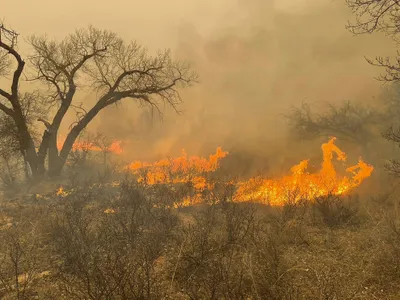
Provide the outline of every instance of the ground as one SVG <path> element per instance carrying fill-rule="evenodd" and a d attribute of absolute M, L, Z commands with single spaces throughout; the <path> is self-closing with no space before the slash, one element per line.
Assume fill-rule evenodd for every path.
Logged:
<path fill-rule="evenodd" d="M 0 210 L 1 235 L 0 294 L 2 299 L 106 299 L 393 299 L 399 299 L 398 279 L 400 275 L 400 234 L 399 213 L 400 203 L 395 193 L 370 196 L 364 194 L 357 198 L 357 191 L 345 197 L 329 196 L 297 203 L 288 202 L 280 207 L 249 203 L 234 203 L 222 198 L 212 204 L 204 204 L 180 208 L 171 207 L 166 191 L 170 186 L 143 186 L 131 181 L 123 181 L 118 185 L 110 183 L 79 187 L 57 193 L 60 183 L 52 182 L 32 187 L 27 194 L 2 200 Z"/>

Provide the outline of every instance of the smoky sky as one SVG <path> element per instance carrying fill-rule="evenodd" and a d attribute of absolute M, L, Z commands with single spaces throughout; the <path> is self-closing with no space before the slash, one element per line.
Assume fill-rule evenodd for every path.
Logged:
<path fill-rule="evenodd" d="M 178 108 L 183 112 L 178 115 L 169 108 L 165 108 L 162 122 L 150 110 L 141 108 L 133 101 L 127 101 L 100 114 L 89 129 L 95 131 L 100 131 L 125 142 L 125 147 L 133 157 L 148 158 L 178 154 L 183 147 L 192 154 L 207 154 L 219 146 L 229 149 L 242 149 L 259 153 L 271 151 L 285 139 L 286 125 L 282 115 L 294 105 L 299 105 L 304 101 L 315 103 L 327 102 L 336 103 L 347 100 L 369 102 L 379 91 L 381 84 L 373 79 L 381 71 L 367 64 L 364 58 L 393 53 L 394 47 L 389 39 L 379 35 L 355 37 L 345 29 L 345 24 L 351 17 L 343 1 L 317 0 L 281 0 L 277 1 L 259 0 L 210 0 L 96 1 L 92 0 L 60 2 L 43 0 L 33 1 L 3 0 L 1 6 L 2 19 L 25 36 L 33 34 L 45 34 L 60 38 L 77 28 L 92 25 L 117 32 L 127 40 L 136 40 L 153 51 L 159 48 L 171 48 L 176 59 L 187 60 L 199 75 L 199 84 L 181 92 L 184 103 Z M 93 95 L 80 95 L 89 102 Z"/>

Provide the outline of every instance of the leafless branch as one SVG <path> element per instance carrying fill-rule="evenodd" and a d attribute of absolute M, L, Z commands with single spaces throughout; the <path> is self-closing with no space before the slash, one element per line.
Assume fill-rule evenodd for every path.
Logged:
<path fill-rule="evenodd" d="M 346 3 L 356 17 L 355 23 L 350 23 L 346 26 L 352 33 L 357 34 L 371 33 L 377 31 L 383 32 L 395 36 L 399 33 L 400 9 L 400 4 L 399 0 L 346 0 Z"/>
<path fill-rule="evenodd" d="M 393 59 L 389 57 L 377 57 L 373 60 L 366 58 L 367 62 L 372 65 L 378 67 L 383 68 L 386 72 L 375 79 L 384 82 L 392 82 L 399 81 L 400 79 L 400 51 L 397 52 L 397 57 Z"/>
<path fill-rule="evenodd" d="M 18 94 L 18 89 L 19 81 L 23 71 L 25 64 L 17 50 L 15 49 L 17 41 L 18 34 L 15 32 L 6 28 L 2 25 L 0 25 L 0 49 L 10 54 L 17 62 L 17 66 L 14 72 L 11 87 L 11 95 L 10 102 L 15 101 Z"/>
<path fill-rule="evenodd" d="M 141 104 L 150 106 L 162 115 L 161 104 L 168 104 L 178 112 L 178 106 L 182 101 L 179 93 L 179 89 L 190 85 L 196 81 L 196 74 L 192 72 L 187 64 L 173 60 L 169 50 L 161 51 L 154 56 L 149 55 L 146 49 L 134 42 L 126 43 L 114 33 L 109 31 L 96 29 L 90 26 L 89 28 L 77 30 L 61 41 L 52 40 L 45 36 L 33 36 L 28 40 L 33 49 L 33 53 L 29 57 L 29 61 L 34 71 L 34 75 L 29 77 L 28 81 L 39 81 L 45 84 L 48 88 L 46 95 L 40 94 L 35 95 L 47 108 L 46 114 L 34 117 L 32 95 L 24 95 L 25 99 L 19 99 L 18 86 L 25 64 L 20 55 L 15 49 L 17 35 L 13 32 L 0 27 L 3 39 L 0 39 L 0 47 L 16 60 L 17 64 L 10 92 L 0 89 L 0 96 L 10 102 L 10 107 L 0 102 L 0 109 L 10 116 L 22 106 L 30 112 L 21 111 L 19 119 L 29 125 L 41 122 L 46 126 L 47 130 L 43 135 L 39 148 L 39 155 L 35 149 L 32 157 L 38 155 L 43 162 L 45 154 L 49 149 L 49 165 L 63 165 L 62 161 L 66 158 L 75 140 L 97 114 L 103 109 L 113 104 L 117 105 L 122 100 L 128 98 L 136 100 Z M 70 133 L 67 137 L 60 154 L 56 148 L 56 134 L 65 116 L 70 109 L 74 109 L 78 120 L 72 124 Z M 83 103 L 77 105 L 74 101 L 77 90 L 82 90 L 88 86 L 98 91 L 98 100 L 91 109 L 87 109 Z M 56 111 L 53 116 L 49 115 L 49 107 L 55 107 Z M 25 105 L 19 105 L 26 100 Z M 4 64 L 0 63 L 0 70 Z"/>
<path fill-rule="evenodd" d="M 7 28 L 2 24 L 0 24 L 0 41 L 1 41 L 8 44 L 10 48 L 14 49 L 15 48 L 17 44 L 18 34 L 13 30 Z"/>
<path fill-rule="evenodd" d="M 40 118 L 36 119 L 40 122 L 41 122 L 45 125 L 48 130 L 50 130 L 51 125 L 50 124 L 50 123 L 42 118 Z"/>
<path fill-rule="evenodd" d="M 303 103 L 302 107 L 293 109 L 290 113 L 286 115 L 292 130 L 295 135 L 302 138 L 313 138 L 321 136 L 340 136 L 341 139 L 360 144 L 364 144 L 374 138 L 375 134 L 371 129 L 371 125 L 380 123 L 381 117 L 379 113 L 365 107 L 348 102 L 340 106 L 328 104 L 326 110 L 322 113 L 313 112 L 309 104 Z"/>

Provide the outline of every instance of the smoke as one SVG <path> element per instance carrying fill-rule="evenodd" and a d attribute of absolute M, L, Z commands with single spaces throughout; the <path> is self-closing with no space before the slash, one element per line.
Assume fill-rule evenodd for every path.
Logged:
<path fill-rule="evenodd" d="M 310 148 L 294 146 L 285 140 L 286 124 L 282 115 L 294 105 L 300 105 L 302 101 L 337 103 L 346 100 L 369 102 L 379 91 L 381 85 L 372 78 L 380 72 L 366 63 L 364 56 L 385 55 L 392 51 L 391 40 L 379 35 L 353 37 L 345 28 L 345 24 L 351 17 L 343 1 L 313 0 L 242 0 L 230 1 L 196 0 L 154 1 L 150 2 L 140 1 L 119 1 L 97 3 L 91 0 L 83 3 L 71 0 L 60 10 L 53 7 L 51 12 L 38 9 L 38 3 L 21 13 L 10 0 L 6 0 L 6 8 L 14 7 L 21 21 L 28 12 L 37 11 L 39 22 L 32 26 L 27 23 L 17 23 L 16 28 L 25 35 L 48 32 L 60 38 L 75 28 L 89 24 L 119 32 L 125 39 L 134 39 L 150 48 L 171 47 L 176 58 L 189 61 L 200 77 L 200 84 L 181 92 L 185 102 L 180 107 L 183 113 L 178 115 L 166 106 L 162 122 L 148 109 L 139 108 L 133 101 L 126 101 L 119 106 L 102 112 L 89 129 L 93 131 L 100 131 L 110 136 L 124 141 L 126 152 L 134 159 L 153 159 L 170 155 L 178 155 L 183 147 L 191 154 L 207 155 L 220 146 L 233 153 L 246 152 L 258 156 L 267 156 L 297 161 L 289 155 L 302 155 Z M 50 1 L 40 0 L 44 7 L 52 7 Z M 282 147 L 289 151 L 283 155 Z M 8 17 L 7 22 L 15 22 Z"/>
<path fill-rule="evenodd" d="M 131 152 L 144 157 L 158 157 L 178 154 L 183 147 L 192 154 L 209 154 L 218 146 L 233 151 L 244 151 L 257 155 L 278 153 L 281 160 L 285 159 L 281 148 L 291 146 L 284 141 L 287 128 L 282 114 L 303 101 L 336 103 L 347 100 L 369 102 L 379 91 L 381 85 L 372 78 L 380 72 L 366 63 L 364 56 L 387 55 L 391 47 L 391 42 L 383 36 L 352 36 L 345 28 L 345 24 L 351 17 L 343 3 L 327 1 L 269 1 L 253 0 L 249 1 L 239 1 L 235 4 L 226 4 L 226 14 L 211 28 L 201 29 L 189 20 L 183 21 L 176 27 L 174 52 L 177 58 L 188 60 L 200 75 L 200 84 L 181 93 L 185 102 L 180 108 L 185 112 L 178 116 L 170 110 L 166 110 L 163 122 L 143 122 L 151 119 L 148 111 L 140 111 L 132 104 L 123 104 L 123 108 L 113 112 L 114 118 L 108 112 L 103 114 L 98 129 L 104 131 L 109 130 L 120 138 L 137 142 Z M 132 116 L 130 126 L 119 125 L 117 120 L 128 119 L 127 115 Z M 304 152 L 309 151 L 308 147 L 304 147 Z M 298 147 L 296 153 L 302 152 Z"/>

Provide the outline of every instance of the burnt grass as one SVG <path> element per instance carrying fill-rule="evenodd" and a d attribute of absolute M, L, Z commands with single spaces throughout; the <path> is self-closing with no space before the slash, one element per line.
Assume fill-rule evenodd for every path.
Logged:
<path fill-rule="evenodd" d="M 329 196 L 295 203 L 289 199 L 283 207 L 274 207 L 253 203 L 231 203 L 229 196 L 231 191 L 218 190 L 206 195 L 209 203 L 179 208 L 170 208 L 175 199 L 190 191 L 189 187 L 141 186 L 127 180 L 117 186 L 103 185 L 75 187 L 58 196 L 54 190 L 46 194 L 33 193 L 10 197 L 5 194 L 0 204 L 0 299 L 400 299 L 400 202 L 394 193 L 371 197 L 351 195 L 344 197 Z"/>

